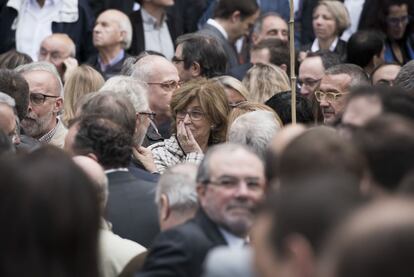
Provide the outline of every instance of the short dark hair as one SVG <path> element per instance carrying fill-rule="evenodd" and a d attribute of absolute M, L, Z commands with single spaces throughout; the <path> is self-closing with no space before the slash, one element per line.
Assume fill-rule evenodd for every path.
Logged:
<path fill-rule="evenodd" d="M 339 64 L 331 67 L 325 70 L 325 75 L 332 75 L 345 74 L 351 77 L 351 81 L 349 85 L 349 89 L 350 89 L 357 86 L 365 85 L 369 85 L 369 80 L 368 76 L 361 67 L 353 64 L 345 63 L 343 64 Z"/>
<path fill-rule="evenodd" d="M 194 62 L 198 63 L 200 66 L 202 76 L 208 78 L 224 75 L 226 71 L 226 65 L 227 57 L 223 48 L 216 38 L 206 35 L 194 33 L 179 36 L 176 41 L 176 45 L 182 45 L 182 57 L 185 69 L 189 69 Z"/>
<path fill-rule="evenodd" d="M 214 15 L 213 18 L 219 18 L 228 19 L 235 11 L 239 11 L 242 19 L 243 19 L 250 16 L 254 14 L 258 11 L 259 7 L 256 0 L 236 0 L 238 1 L 230 0 L 220 0 L 217 4 L 214 11 Z"/>
<path fill-rule="evenodd" d="M 29 87 L 27 81 L 18 73 L 12 70 L 6 69 L 0 69 L 0 91 L 9 95 L 15 100 L 16 104 L 16 109 L 19 120 L 23 120 L 26 115 L 29 103 Z"/>
<path fill-rule="evenodd" d="M 96 156 L 99 163 L 106 169 L 124 167 L 128 167 L 131 159 L 132 151 L 132 135 L 128 132 L 120 125 L 107 118 L 97 115 L 89 115 L 80 119 L 78 125 L 78 131 L 74 139 L 73 150 L 77 155 L 87 155 L 92 153 Z"/>
<path fill-rule="evenodd" d="M 332 52 L 328 50 L 319 50 L 315 52 L 309 52 L 306 57 L 306 58 L 311 57 L 319 57 L 321 58 L 324 69 L 326 70 L 331 67 L 337 65 L 341 63 L 341 57 L 336 53 Z"/>
<path fill-rule="evenodd" d="M 364 155 L 373 179 L 380 187 L 387 191 L 394 191 L 406 173 L 414 168 L 414 123 L 407 119 L 394 115 L 387 114 L 376 118 L 370 121 L 363 127 L 355 130 L 353 137 L 357 146 Z"/>
<path fill-rule="evenodd" d="M 355 64 L 363 68 L 369 65 L 374 57 L 375 56 L 380 56 L 384 46 L 384 35 L 378 31 L 370 30 L 364 30 L 356 32 L 352 35 L 348 41 L 347 46 L 347 62 L 350 63 Z"/>

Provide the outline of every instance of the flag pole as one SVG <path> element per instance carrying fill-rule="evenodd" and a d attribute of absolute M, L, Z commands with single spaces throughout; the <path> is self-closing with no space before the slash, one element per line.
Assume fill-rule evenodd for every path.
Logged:
<path fill-rule="evenodd" d="M 290 0 L 290 14 L 289 27 L 290 57 L 290 68 L 291 90 L 291 118 L 292 124 L 296 124 L 296 85 L 295 64 L 295 50 L 294 29 L 294 0 Z"/>

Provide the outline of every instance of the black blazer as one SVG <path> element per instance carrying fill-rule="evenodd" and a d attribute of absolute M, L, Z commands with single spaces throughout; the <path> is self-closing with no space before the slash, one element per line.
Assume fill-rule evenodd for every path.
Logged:
<path fill-rule="evenodd" d="M 213 26 L 209 24 L 205 24 L 203 28 L 198 32 L 200 33 L 209 35 L 217 39 L 219 43 L 223 46 L 224 51 L 226 52 L 227 58 L 227 71 L 231 70 L 230 69 L 239 65 L 239 62 L 238 55 L 235 48 L 224 36 L 218 29 Z"/>
<path fill-rule="evenodd" d="M 114 233 L 124 238 L 132 240 L 148 248 L 159 231 L 157 208 L 154 201 L 155 197 L 155 187 L 154 183 L 136 179 L 131 173 L 122 171 L 118 171 L 107 174 L 109 182 L 109 193 L 106 213 L 107 219 L 112 225 Z"/>
<path fill-rule="evenodd" d="M 122 69 L 123 64 L 125 60 L 125 59 L 129 57 L 129 55 L 125 52 L 124 58 L 115 64 L 111 66 L 108 66 L 104 72 L 101 70 L 100 65 L 98 59 L 98 54 L 94 55 L 88 59 L 87 63 L 100 73 L 104 78 L 106 80 L 114 76 L 119 75 Z"/>
<path fill-rule="evenodd" d="M 333 52 L 339 55 L 341 62 L 346 62 L 347 54 L 347 43 L 341 39 L 339 39 L 336 47 Z M 310 51 L 312 46 L 312 45 L 313 42 L 303 46 L 301 49 L 301 51 Z"/>
<path fill-rule="evenodd" d="M 141 8 L 140 10 L 134 12 L 129 15 L 130 20 L 133 28 L 133 33 L 131 46 L 128 52 L 132 55 L 137 55 L 141 53 L 141 52 L 145 50 L 145 37 L 143 27 L 143 21 L 141 12 Z M 171 37 L 174 45 L 175 45 L 175 41 L 177 37 L 183 33 L 182 29 L 175 21 L 174 15 L 168 14 L 167 19 L 167 24 L 169 31 Z"/>
<path fill-rule="evenodd" d="M 227 244 L 224 238 L 220 232 L 216 224 L 209 219 L 201 208 L 194 218 L 181 225 L 161 233 L 154 242 L 149 252 L 143 268 L 139 273 L 134 276 L 139 277 L 154 276 L 195 277 L 200 276 L 202 272 L 202 266 L 208 251 L 217 246 L 223 245 Z"/>

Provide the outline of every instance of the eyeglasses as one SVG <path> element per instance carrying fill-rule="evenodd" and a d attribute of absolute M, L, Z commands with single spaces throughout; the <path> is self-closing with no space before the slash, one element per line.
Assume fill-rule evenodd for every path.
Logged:
<path fill-rule="evenodd" d="M 47 95 L 39 93 L 30 93 L 29 99 L 30 97 L 30 102 L 34 105 L 39 105 L 43 104 L 46 100 L 48 98 L 58 98 L 61 96 L 55 96 Z"/>
<path fill-rule="evenodd" d="M 184 59 L 181 59 L 175 56 L 174 56 L 171 61 L 173 62 L 171 63 L 177 64 L 184 61 Z"/>
<path fill-rule="evenodd" d="M 315 91 L 315 94 L 314 92 L 317 101 L 319 102 L 323 101 L 332 102 L 336 101 L 339 97 L 347 93 L 339 93 L 329 92 Z"/>
<path fill-rule="evenodd" d="M 316 87 L 319 83 L 321 79 L 317 79 L 307 78 L 303 80 L 298 79 L 298 86 L 299 90 L 302 86 L 306 86 L 312 88 Z"/>
<path fill-rule="evenodd" d="M 264 185 L 262 181 L 258 178 L 256 177 L 247 177 L 242 179 L 235 176 L 223 176 L 218 178 L 218 179 L 214 181 L 209 179 L 204 182 L 206 184 L 211 184 L 215 185 L 224 189 L 233 190 L 239 187 L 240 183 L 243 181 L 246 185 L 249 190 L 253 191 L 257 191 L 262 190 L 262 189 Z"/>
<path fill-rule="evenodd" d="M 201 120 L 205 115 L 205 113 L 201 111 L 195 110 L 188 111 L 182 110 L 181 111 L 177 111 L 176 115 L 177 119 L 184 119 L 186 116 L 188 114 L 191 120 L 196 121 Z"/>
<path fill-rule="evenodd" d="M 156 115 L 156 113 L 152 112 L 138 112 L 138 114 L 147 116 L 150 120 L 154 120 Z"/>
<path fill-rule="evenodd" d="M 170 81 L 162 82 L 150 82 L 146 84 L 153 85 L 158 85 L 163 89 L 167 91 L 172 91 L 180 87 L 181 83 L 182 82 L 171 80 Z"/>
<path fill-rule="evenodd" d="M 406 16 L 398 17 L 387 17 L 386 20 L 387 24 L 394 27 L 398 26 L 401 22 L 402 25 L 408 24 L 410 22 L 411 18 L 411 16 L 407 15 Z"/>

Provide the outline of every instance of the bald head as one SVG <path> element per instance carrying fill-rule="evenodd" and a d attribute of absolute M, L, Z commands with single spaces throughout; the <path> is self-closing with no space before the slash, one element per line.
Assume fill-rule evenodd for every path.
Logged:
<path fill-rule="evenodd" d="M 150 82 L 160 74 L 165 74 L 167 73 L 172 74 L 176 74 L 178 77 L 178 72 L 175 66 L 169 61 L 165 58 L 161 56 L 155 55 L 148 55 L 137 61 L 133 70 L 132 77 L 136 78 L 139 80 L 147 83 Z"/>

